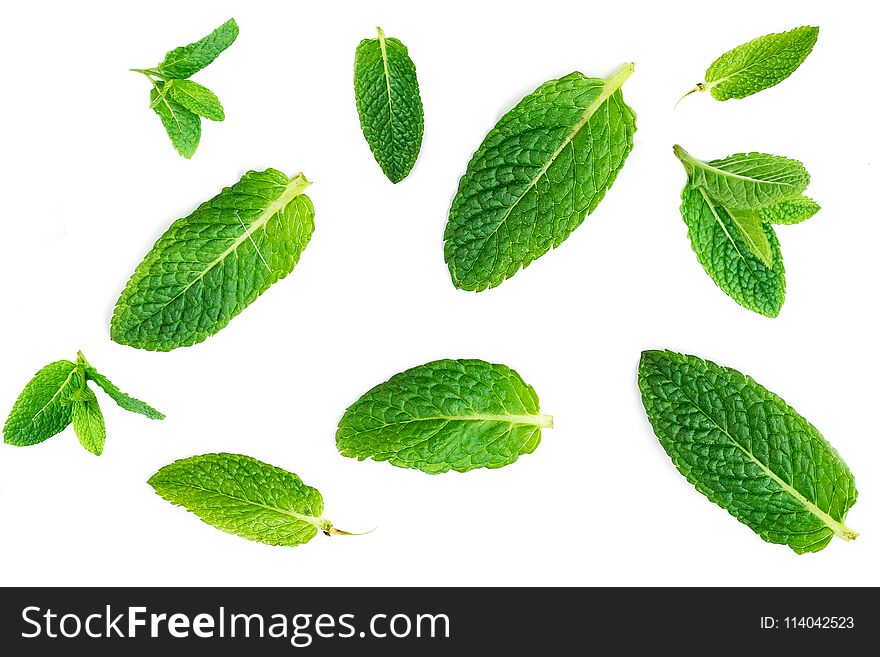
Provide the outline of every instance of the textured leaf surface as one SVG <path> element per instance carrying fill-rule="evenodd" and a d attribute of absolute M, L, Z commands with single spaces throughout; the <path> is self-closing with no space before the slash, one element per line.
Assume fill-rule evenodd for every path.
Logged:
<path fill-rule="evenodd" d="M 764 222 L 773 224 L 790 225 L 800 223 L 812 217 L 821 209 L 818 203 L 807 197 L 801 196 L 769 206 L 758 209 L 758 213 Z"/>
<path fill-rule="evenodd" d="M 802 195 L 811 178 L 801 162 L 784 157 L 757 153 L 736 154 L 723 159 L 704 162 L 693 157 L 678 145 L 673 149 L 686 170 L 693 185 L 705 189 L 713 199 L 730 209 L 756 209 L 781 202 Z"/>
<path fill-rule="evenodd" d="M 773 393 L 737 371 L 694 357 L 671 352 L 647 351 L 643 353 L 639 370 L 639 384 L 645 409 L 655 433 L 677 468 L 700 492 L 754 530 L 767 542 L 786 544 L 798 553 L 820 551 L 837 535 L 850 541 L 857 534 L 843 524 L 850 507 L 855 503 L 857 495 L 853 476 L 836 451 L 809 422 Z"/>
<path fill-rule="evenodd" d="M 163 499 L 187 509 L 209 524 L 221 530 L 251 540 L 273 545 L 293 546 L 309 542 L 319 531 L 330 532 L 333 526 L 322 517 L 323 503 L 321 494 L 315 489 L 304 484 L 297 475 L 246 456 L 233 454 L 209 454 L 179 460 L 159 470 L 148 482 Z"/>
<path fill-rule="evenodd" d="M 566 239 L 597 206 L 616 177 L 633 146 L 636 114 L 624 103 L 621 87 L 634 68 L 629 63 L 609 79 L 589 78 L 577 72 L 542 85 L 501 118 L 472 157 L 452 204 L 445 233 L 444 254 L 455 287 L 477 291 L 494 287 Z"/>
<path fill-rule="evenodd" d="M 150 94 L 151 106 L 159 117 L 172 143 L 179 154 L 188 159 L 192 157 L 196 150 L 200 140 L 201 132 L 201 120 L 199 116 L 180 104 L 167 93 L 161 93 L 166 86 L 161 82 L 157 82 Z"/>
<path fill-rule="evenodd" d="M 385 174 L 392 182 L 397 183 L 409 174 L 418 156 L 422 142 L 424 123 L 423 110 L 415 68 L 406 48 L 399 40 L 385 37 L 381 28 L 377 28 L 378 38 L 362 40 L 356 51 L 354 85 L 357 108 L 363 133 L 377 161 Z"/>
<path fill-rule="evenodd" d="M 204 86 L 189 80 L 173 80 L 167 83 L 171 98 L 189 111 L 212 121 L 223 121 L 225 117 L 223 107 L 215 94 Z"/>
<path fill-rule="evenodd" d="M 71 402 L 72 422 L 75 432 L 82 446 L 95 455 L 99 455 L 103 452 L 106 436 L 104 419 L 97 400 L 94 394 L 87 386 L 83 386 L 80 390 L 82 398 Z"/>
<path fill-rule="evenodd" d="M 438 360 L 403 372 L 370 390 L 349 408 L 340 421 L 336 436 L 337 447 L 344 456 L 388 462 L 399 467 L 412 468 L 433 474 L 454 470 L 463 472 L 482 467 L 497 468 L 513 463 L 520 455 L 534 452 L 540 441 L 542 428 L 552 427 L 552 417 L 540 414 L 537 394 L 516 372 L 507 367 L 478 360 Z"/>
<path fill-rule="evenodd" d="M 314 209 L 309 198 L 301 192 L 310 184 L 301 173 L 290 179 L 276 169 L 260 172 L 249 172 L 237 183 L 201 205 L 190 215 L 176 221 L 160 239 L 138 267 L 118 300 L 111 324 L 111 336 L 116 342 L 146 349 L 164 351 L 195 344 L 216 333 L 274 283 L 292 271 L 314 230 Z"/>
<path fill-rule="evenodd" d="M 92 367 L 88 367 L 85 371 L 88 379 L 93 381 L 103 389 L 106 394 L 125 410 L 143 415 L 151 419 L 161 420 L 166 416 L 144 402 L 137 399 L 123 392 L 106 377 Z"/>
<path fill-rule="evenodd" d="M 777 238 L 771 227 L 765 224 L 761 226 L 769 243 L 772 265 L 769 269 L 750 249 L 732 221 L 726 209 L 709 197 L 705 191 L 688 184 L 682 192 L 681 214 L 686 224 L 693 249 L 703 267 L 721 289 L 741 305 L 748 309 L 770 317 L 778 315 L 785 298 L 785 277 L 782 256 Z"/>
<path fill-rule="evenodd" d="M 768 235 L 768 231 L 765 227 L 762 219 L 757 210 L 728 210 L 728 215 L 743 241 L 751 253 L 755 256 L 768 268 L 772 268 L 773 260 L 773 250 Z"/>
<path fill-rule="evenodd" d="M 210 64 L 227 48 L 234 42 L 238 35 L 239 29 L 234 19 L 230 19 L 205 37 L 189 45 L 169 51 L 158 68 L 159 72 L 168 79 L 177 79 L 187 78 Z"/>
<path fill-rule="evenodd" d="M 40 370 L 30 381 L 19 396 L 4 426 L 4 439 L 6 443 L 21 446 L 33 445 L 44 441 L 65 429 L 72 421 L 71 407 L 67 397 L 76 382 L 76 368 L 74 363 L 66 360 L 51 363 Z"/>
<path fill-rule="evenodd" d="M 737 47 L 723 55 L 710 65 L 705 75 L 705 86 L 714 98 L 721 101 L 733 98 L 743 98 L 773 86 L 790 76 L 803 62 L 812 50 L 817 40 L 819 31 L 818 27 L 804 26 L 787 32 L 762 36 Z"/>

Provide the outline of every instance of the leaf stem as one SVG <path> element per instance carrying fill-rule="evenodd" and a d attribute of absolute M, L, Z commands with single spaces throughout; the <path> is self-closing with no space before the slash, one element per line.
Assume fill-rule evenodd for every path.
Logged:
<path fill-rule="evenodd" d="M 358 533 L 353 533 L 335 528 L 330 521 L 322 518 L 320 521 L 320 530 L 328 537 L 332 535 L 353 536 L 362 536 L 373 532 L 375 528 L 366 532 Z"/>
<path fill-rule="evenodd" d="M 707 86 L 705 83 L 701 82 L 696 84 L 696 86 L 683 95 L 676 103 L 675 108 L 677 108 L 680 103 L 683 99 L 696 92 L 701 92 L 707 90 Z"/>

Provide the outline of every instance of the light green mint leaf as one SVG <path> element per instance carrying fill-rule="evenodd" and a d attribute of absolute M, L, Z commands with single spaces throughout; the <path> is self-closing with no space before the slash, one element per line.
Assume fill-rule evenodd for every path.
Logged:
<path fill-rule="evenodd" d="M 445 234 L 444 255 L 455 287 L 478 292 L 498 285 L 565 240 L 597 206 L 611 186 L 633 146 L 636 114 L 623 101 L 621 86 L 633 71 L 633 64 L 626 64 L 608 79 L 590 78 L 576 72 L 542 85 L 501 118 L 472 157 L 451 206 Z"/>
<path fill-rule="evenodd" d="M 192 157 L 196 150 L 200 140 L 201 132 L 201 120 L 199 116 L 180 104 L 164 90 L 165 83 L 156 82 L 150 94 L 151 107 L 159 117 L 172 143 L 179 154 L 188 159 Z"/>
<path fill-rule="evenodd" d="M 768 268 L 772 268 L 773 262 L 773 250 L 762 219 L 757 210 L 741 210 L 729 209 L 728 214 L 743 241 L 751 252 Z"/>
<path fill-rule="evenodd" d="M 396 39 L 386 37 L 381 28 L 377 28 L 378 38 L 362 40 L 356 51 L 354 84 L 357 109 L 363 133 L 376 159 L 386 176 L 394 183 L 401 181 L 409 174 L 417 159 L 422 141 L 424 125 L 423 108 L 414 64 L 410 58 L 406 46 Z"/>
<path fill-rule="evenodd" d="M 196 42 L 186 46 L 177 48 L 167 53 L 158 67 L 158 71 L 165 79 L 179 79 L 188 78 L 211 63 L 227 48 L 234 42 L 239 33 L 239 29 L 234 19 L 230 19 L 205 37 Z"/>
<path fill-rule="evenodd" d="M 520 455 L 534 452 L 540 441 L 542 428 L 552 427 L 553 418 L 540 413 L 537 394 L 516 372 L 505 366 L 492 364 L 479 360 L 439 360 L 404 371 L 367 392 L 345 412 L 338 426 L 336 444 L 341 454 L 361 460 L 368 458 L 434 474 L 453 470 L 464 472 L 477 468 L 497 468 L 513 463 Z"/>
<path fill-rule="evenodd" d="M 777 237 L 769 225 L 763 223 L 762 228 L 769 243 L 771 267 L 754 254 L 731 218 L 729 212 L 709 196 L 706 191 L 689 184 L 683 189 L 681 210 L 682 216 L 688 227 L 688 235 L 699 262 L 720 288 L 738 303 L 748 309 L 770 317 L 777 317 L 785 298 L 785 277 L 782 257 Z"/>
<path fill-rule="evenodd" d="M 821 208 L 813 199 L 805 196 L 795 197 L 795 198 L 762 208 L 757 211 L 763 222 L 774 224 L 787 225 L 798 224 L 814 216 Z"/>
<path fill-rule="evenodd" d="M 195 514 L 205 522 L 225 532 L 270 545 L 293 546 L 307 543 L 321 531 L 327 535 L 347 533 L 336 529 L 323 516 L 323 498 L 317 490 L 307 485 L 296 475 L 247 456 L 221 453 L 203 455 L 179 460 L 159 470 L 148 482 L 162 498 Z"/>
<path fill-rule="evenodd" d="M 77 360 L 77 364 L 82 367 L 87 379 L 93 381 L 104 390 L 106 394 L 125 410 L 143 415 L 151 419 L 160 420 L 164 419 L 165 415 L 143 402 L 123 392 L 105 376 L 99 372 L 87 362 L 84 356 L 79 351 Z"/>
<path fill-rule="evenodd" d="M 645 410 L 657 437 L 679 471 L 707 498 L 725 509 L 768 542 L 788 545 L 798 554 L 822 550 L 835 535 L 849 541 L 858 535 L 843 524 L 857 497 L 853 475 L 834 448 L 823 437 L 820 432 L 779 397 L 737 371 L 695 357 L 666 351 L 647 351 L 642 354 L 638 379 Z"/>
<path fill-rule="evenodd" d="M 28 446 L 40 443 L 64 430 L 72 421 L 71 407 L 68 398 L 80 381 L 81 374 L 73 362 L 62 360 L 51 363 L 40 370 L 26 386 L 16 401 L 4 426 L 4 441 L 9 445 Z"/>
<path fill-rule="evenodd" d="M 76 434 L 82 446 L 92 453 L 99 456 L 103 451 L 106 435 L 105 425 L 103 415 L 99 407 L 97 399 L 92 391 L 86 386 L 82 386 L 76 394 L 77 398 L 71 401 L 72 423 Z"/>
<path fill-rule="evenodd" d="M 706 162 L 694 158 L 677 144 L 673 150 L 687 172 L 692 185 L 706 190 L 714 200 L 731 209 L 758 209 L 800 196 L 809 184 L 810 177 L 802 163 L 785 157 L 756 153 L 736 154 L 723 159 Z"/>
<path fill-rule="evenodd" d="M 225 117 L 223 107 L 215 94 L 204 86 L 189 80 L 170 80 L 166 85 L 171 98 L 189 111 L 212 121 L 223 121 Z"/>
<path fill-rule="evenodd" d="M 274 283 L 288 275 L 295 267 L 314 230 L 314 209 L 311 201 L 303 192 L 310 184 L 302 174 L 290 178 L 273 168 L 262 172 L 249 171 L 234 185 L 200 206 L 190 215 L 174 222 L 137 268 L 118 300 L 111 323 L 111 337 L 115 342 L 145 349 L 163 351 L 199 343 L 220 330 Z"/>
<path fill-rule="evenodd" d="M 784 33 L 771 34 L 754 39 L 727 52 L 712 63 L 706 72 L 705 82 L 699 84 L 686 95 L 698 91 L 709 91 L 716 100 L 722 101 L 733 98 L 744 98 L 782 82 L 800 66 L 813 49 L 819 34 L 819 27 L 803 26 Z"/>

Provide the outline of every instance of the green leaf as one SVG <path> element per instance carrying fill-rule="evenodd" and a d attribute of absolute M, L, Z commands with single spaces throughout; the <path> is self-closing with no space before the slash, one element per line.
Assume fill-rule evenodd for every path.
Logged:
<path fill-rule="evenodd" d="M 624 102 L 620 88 L 633 71 L 633 64 L 627 64 L 608 79 L 589 78 L 577 72 L 543 84 L 500 119 L 473 156 L 461 180 L 451 208 L 445 234 L 444 255 L 455 287 L 477 291 L 497 286 L 537 258 L 561 244 L 597 206 L 616 177 L 632 147 L 636 114 Z"/>
<path fill-rule="evenodd" d="M 782 257 L 777 237 L 769 225 L 764 224 L 762 228 L 769 243 L 772 266 L 768 268 L 750 249 L 725 208 L 716 202 L 703 190 L 689 184 L 683 189 L 681 210 L 692 246 L 702 266 L 720 288 L 738 303 L 748 309 L 770 317 L 777 317 L 785 298 L 785 277 Z"/>
<path fill-rule="evenodd" d="M 61 360 L 49 364 L 37 372 L 18 397 L 4 425 L 4 441 L 9 444 L 27 446 L 42 442 L 64 430 L 72 421 L 71 406 L 67 398 L 77 385 L 79 371 L 71 361 Z"/>
<path fill-rule="evenodd" d="M 743 98 L 776 85 L 791 75 L 803 62 L 813 49 L 819 34 L 819 27 L 804 26 L 787 32 L 762 36 L 737 47 L 715 60 L 706 71 L 705 82 L 699 84 L 686 95 L 698 91 L 709 91 L 716 100 L 722 101 L 732 98 Z"/>
<path fill-rule="evenodd" d="M 777 204 L 761 208 L 757 211 L 762 221 L 773 224 L 788 225 L 798 224 L 812 217 L 821 209 L 818 203 L 806 196 L 800 196 Z"/>
<path fill-rule="evenodd" d="M 395 466 L 418 469 L 433 475 L 453 470 L 464 472 L 477 468 L 497 468 L 513 463 L 520 455 L 534 452 L 540 441 L 542 428 L 552 427 L 553 417 L 541 414 L 537 394 L 516 372 L 507 367 L 478 360 L 439 360 L 404 371 L 370 390 L 349 407 L 340 421 L 336 436 L 337 447 L 343 456 L 389 462 Z"/>
<path fill-rule="evenodd" d="M 723 159 L 706 162 L 694 158 L 677 144 L 673 149 L 688 174 L 691 184 L 706 190 L 713 199 L 730 209 L 757 209 L 802 195 L 811 178 L 801 162 L 784 157 L 757 153 L 746 153 L 736 154 Z"/>
<path fill-rule="evenodd" d="M 223 121 L 225 117 L 223 108 L 215 94 L 204 86 L 189 80 L 172 80 L 167 83 L 169 97 L 191 112 L 213 121 Z"/>
<path fill-rule="evenodd" d="M 211 63 L 227 48 L 234 42 L 239 33 L 239 29 L 234 19 L 229 19 L 228 21 L 203 38 L 192 44 L 169 51 L 158 67 L 159 72 L 167 79 L 179 79 L 188 78 Z"/>
<path fill-rule="evenodd" d="M 148 482 L 162 498 L 195 514 L 205 522 L 223 531 L 251 540 L 273 545 L 293 546 L 307 543 L 320 531 L 326 534 L 345 533 L 334 529 L 331 523 L 323 517 L 323 498 L 317 490 L 304 484 L 298 476 L 247 456 L 221 453 L 198 456 L 179 460 L 159 470 Z"/>
<path fill-rule="evenodd" d="M 172 143 L 179 154 L 188 159 L 192 157 L 196 150 L 200 140 L 201 132 L 201 120 L 198 115 L 190 111 L 170 97 L 165 91 L 165 84 L 161 82 L 156 82 L 150 94 L 151 107 L 160 118 Z"/>
<path fill-rule="evenodd" d="M 858 534 L 844 525 L 847 513 L 857 499 L 853 475 L 835 450 L 809 422 L 773 393 L 737 371 L 691 356 L 665 351 L 645 351 L 639 367 L 639 385 L 645 410 L 657 437 L 679 471 L 705 496 L 732 514 L 768 542 L 786 544 L 798 554 L 822 550 L 835 535 L 851 541 Z"/>
<path fill-rule="evenodd" d="M 111 338 L 118 343 L 151 350 L 165 351 L 198 343 L 219 331 L 274 283 L 293 271 L 314 230 L 314 209 L 310 199 L 302 193 L 310 184 L 302 174 L 290 178 L 273 168 L 262 172 L 248 172 L 234 185 L 198 207 L 192 214 L 173 223 L 137 268 L 117 302 L 111 324 Z"/>
<path fill-rule="evenodd" d="M 772 268 L 773 262 L 773 252 L 768 235 L 762 220 L 757 210 L 728 210 L 728 215 L 743 241 L 751 252 L 768 268 Z"/>
<path fill-rule="evenodd" d="M 401 181 L 409 174 L 417 159 L 422 141 L 424 125 L 423 108 L 414 64 L 409 57 L 407 48 L 397 39 L 387 38 L 381 28 L 377 28 L 378 38 L 362 40 L 356 51 L 354 84 L 357 109 L 363 133 L 376 159 L 386 176 L 394 183 Z"/>
<path fill-rule="evenodd" d="M 143 415 L 151 419 L 158 420 L 164 419 L 165 415 L 143 402 L 123 392 L 106 377 L 97 371 L 94 367 L 88 366 L 85 370 L 86 377 L 100 386 L 108 396 L 116 402 L 116 404 L 125 410 Z"/>
<path fill-rule="evenodd" d="M 83 386 L 79 391 L 82 395 L 82 400 L 77 399 L 71 402 L 72 420 L 74 430 L 82 446 L 92 453 L 99 456 L 103 451 L 106 435 L 105 425 L 103 415 L 99 407 L 98 401 L 94 394 L 87 386 Z"/>

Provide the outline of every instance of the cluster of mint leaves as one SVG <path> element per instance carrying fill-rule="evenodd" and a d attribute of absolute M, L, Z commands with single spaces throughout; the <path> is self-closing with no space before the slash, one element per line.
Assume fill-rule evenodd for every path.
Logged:
<path fill-rule="evenodd" d="M 76 362 L 66 360 L 56 361 L 47 365 L 38 371 L 20 394 L 4 425 L 4 440 L 8 445 L 27 446 L 38 444 L 56 435 L 72 424 L 76 435 L 83 447 L 96 456 L 103 452 L 106 435 L 105 422 L 95 394 L 89 386 L 89 382 L 94 382 L 123 409 L 157 420 L 164 419 L 164 415 L 147 404 L 123 392 L 104 375 L 95 369 L 85 358 L 82 352 L 78 352 Z"/>
<path fill-rule="evenodd" d="M 722 290 L 744 307 L 769 317 L 777 317 L 785 298 L 785 279 L 782 255 L 773 224 L 797 224 L 813 216 L 820 208 L 816 202 L 803 194 L 811 178 L 801 162 L 787 158 L 759 153 L 740 153 L 723 159 L 704 162 L 693 157 L 677 144 L 673 149 L 688 174 L 688 181 L 682 193 L 681 213 L 686 224 L 693 249 L 705 270 Z"/>
<path fill-rule="evenodd" d="M 150 106 L 159 117 L 173 145 L 180 155 L 188 159 L 194 155 L 201 137 L 201 117 L 213 121 L 223 121 L 225 117 L 224 109 L 216 95 L 206 87 L 189 79 L 193 75 L 210 64 L 227 48 L 234 42 L 240 30 L 234 19 L 230 19 L 203 38 L 186 46 L 176 48 L 168 52 L 160 63 L 154 68 L 130 70 L 145 75 L 152 85 L 150 92 Z"/>
<path fill-rule="evenodd" d="M 621 87 L 634 70 L 630 63 L 605 80 L 575 73 L 544 83 L 501 118 L 474 154 L 451 206 L 443 247 L 454 285 L 476 292 L 496 286 L 560 243 L 595 209 L 613 183 L 632 148 L 636 114 L 623 100 Z M 695 487 L 770 542 L 787 544 L 798 553 L 822 550 L 835 534 L 849 541 L 857 535 L 842 522 L 857 496 L 851 471 L 819 432 L 780 398 L 738 372 L 689 355 L 652 351 L 643 353 L 638 380 L 647 417 L 674 464 Z M 314 231 L 314 208 L 304 192 L 309 180 L 272 169 L 251 173 L 171 226 L 136 270 L 117 304 L 111 327 L 113 340 L 136 347 L 164 351 L 200 342 L 218 331 L 270 286 L 291 272 Z M 337 426 L 336 445 L 342 456 L 379 461 L 432 474 L 503 467 L 534 451 L 553 418 L 540 412 L 537 394 L 512 368 L 483 361 L 445 359 L 409 369 L 372 388 L 347 409 Z M 781 255 L 772 224 L 796 224 L 818 212 L 818 205 L 803 194 L 810 178 L 800 161 L 758 153 L 744 153 L 705 163 L 674 147 L 688 175 L 681 208 L 696 252 L 710 276 L 740 304 L 769 316 L 777 315 L 786 290 Z M 148 482 L 162 498 L 184 507 L 217 529 L 271 545 L 300 545 L 320 533 L 344 534 L 323 517 L 323 497 L 292 473 L 243 455 L 207 454 L 177 461 L 159 470 Z M 424 125 L 418 82 L 406 46 L 377 29 L 378 38 L 361 41 L 355 56 L 355 96 L 363 133 L 384 173 L 395 183 L 408 175 L 418 157 Z M 41 369 L 22 391 L 3 429 L 7 444 L 36 445 L 72 425 L 83 447 L 101 455 L 107 432 L 90 380 L 124 409 L 162 420 L 162 413 L 124 393 L 88 363 L 80 351 L 76 361 L 57 361 Z M 222 122 L 225 111 L 214 93 L 188 78 L 215 60 L 238 37 L 238 26 L 231 19 L 198 42 L 170 51 L 155 69 L 134 69 L 152 82 L 151 103 L 178 152 L 189 159 L 199 144 L 202 118 Z M 783 81 L 803 62 L 816 42 L 818 28 L 805 27 L 752 40 L 716 59 L 695 91 L 709 91 L 716 100 L 745 97 Z M 192 262 L 209 263 L 186 278 L 162 276 Z M 763 410 L 735 423 L 743 407 Z M 751 494 L 756 480 L 772 497 Z M 781 499 L 798 513 L 776 513 Z M 157 308 L 156 297 L 173 300 Z"/>
<path fill-rule="evenodd" d="M 781 250 L 772 224 L 795 224 L 812 217 L 821 207 L 803 194 L 811 178 L 801 162 L 784 157 L 759 153 L 739 153 L 719 160 L 700 161 L 676 144 L 673 150 L 688 174 L 688 181 L 682 193 L 681 211 L 693 249 L 705 270 L 722 290 L 743 307 L 769 317 L 778 316 L 785 298 L 786 283 Z M 783 32 L 761 36 L 726 52 L 712 63 L 706 72 L 705 79 L 684 96 L 708 90 L 715 100 L 742 99 L 779 84 L 797 70 L 813 49 L 819 34 L 819 27 L 805 26 Z"/>

